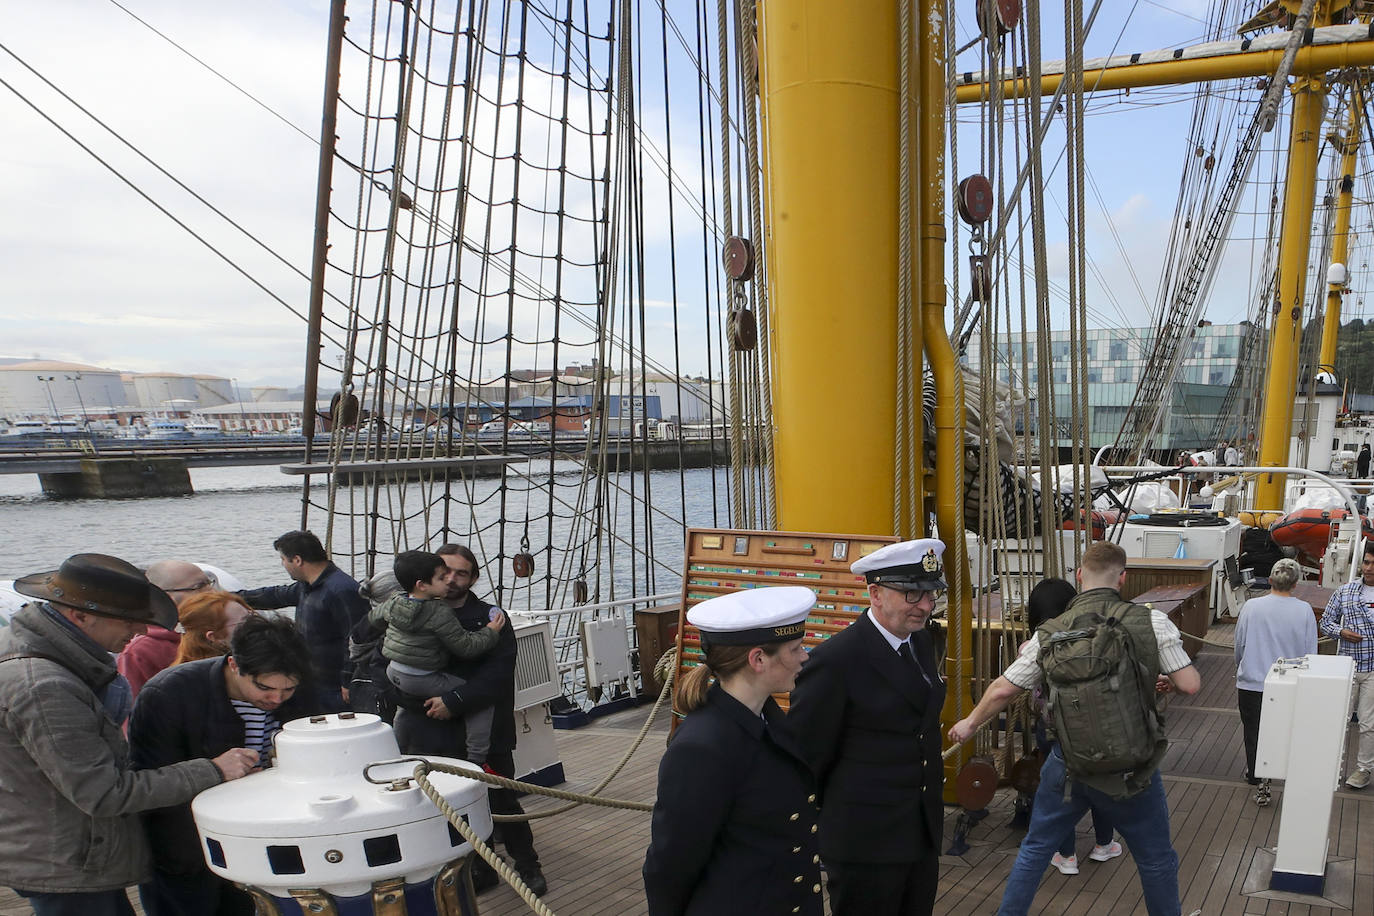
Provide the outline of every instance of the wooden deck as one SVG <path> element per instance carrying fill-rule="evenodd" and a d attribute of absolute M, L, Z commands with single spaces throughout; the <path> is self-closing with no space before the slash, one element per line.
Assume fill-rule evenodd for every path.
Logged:
<path fill-rule="evenodd" d="M 1206 645 L 1196 661 L 1205 685 L 1196 697 L 1172 697 L 1167 715 L 1171 749 L 1163 767 L 1174 843 L 1181 859 L 1180 884 L 1185 915 L 1199 908 L 1207 916 L 1304 916 L 1374 912 L 1374 789 L 1358 792 L 1342 788 L 1337 794 L 1331 833 L 1331 860 L 1354 860 L 1353 908 L 1290 902 L 1242 893 L 1259 849 L 1275 845 L 1283 790 L 1277 786 L 1271 806 L 1256 808 L 1243 777 L 1244 755 L 1234 689 L 1234 666 L 1230 651 Z M 630 812 L 581 809 L 558 818 L 561 823 L 535 822 L 535 833 L 551 891 L 544 899 L 558 914 L 645 914 L 638 872 L 648 840 L 648 816 Z M 1015 792 L 1006 787 L 999 791 L 988 816 L 970 832 L 970 851 L 962 857 L 943 857 L 941 889 L 935 912 L 952 916 L 994 913 L 1023 833 L 1010 827 Z M 1080 824 L 1081 874 L 1067 877 L 1048 869 L 1031 912 L 1069 916 L 1146 913 L 1130 852 L 1104 864 L 1085 858 L 1092 844 L 1090 820 Z M 589 785 L 623 753 L 644 719 L 643 710 L 601 720 L 596 726 L 557 735 L 572 789 Z M 653 796 L 654 772 L 667 726 L 649 738 L 638 756 L 606 794 L 645 801 Z M 481 897 L 482 914 L 517 914 L 529 911 L 509 889 L 502 888 Z M 1208 639 L 1229 642 L 1232 626 L 1216 625 Z M 958 809 L 949 808 L 945 836 L 951 836 Z M 1356 729 L 1352 726 L 1348 739 L 1352 755 Z"/>
<path fill-rule="evenodd" d="M 1374 911 L 1374 790 L 1337 792 L 1329 853 L 1333 861 L 1353 860 L 1353 905 L 1349 908 L 1247 896 L 1242 892 L 1260 849 L 1275 845 L 1283 791 L 1276 787 L 1273 805 L 1257 809 L 1244 779 L 1240 721 L 1235 706 L 1232 659 L 1225 649 L 1207 646 L 1197 660 L 1205 687 L 1195 698 L 1172 698 L 1167 717 L 1172 746 L 1164 764 L 1164 780 L 1170 804 L 1173 839 L 1181 860 L 1180 881 L 1184 914 L 1200 908 L 1206 916 L 1364 914 Z M 650 831 L 647 814 L 584 806 L 552 819 L 534 821 L 535 838 L 550 888 L 544 899 L 555 913 L 617 916 L 646 913 L 639 872 Z M 1004 787 L 989 806 L 989 815 L 971 831 L 969 853 L 942 859 L 942 882 L 935 913 L 957 915 L 994 913 L 1023 833 L 1009 827 L 1015 791 Z M 1069 877 L 1049 868 L 1031 912 L 1069 916 L 1146 913 L 1130 853 L 1103 864 L 1085 859 L 1092 842 L 1090 821 L 1080 824 L 1080 875 Z M 592 787 L 627 749 L 647 716 L 647 707 L 598 720 L 592 726 L 556 735 L 571 789 L 575 791 Z M 661 721 L 625 770 L 604 794 L 611 797 L 648 801 L 654 797 L 657 764 L 668 728 Z M 483 916 L 528 913 L 528 907 L 504 886 L 480 897 Z M 29 908 L 7 892 L 1 892 L 0 916 L 26 914 Z M 1231 628 L 1222 624 L 1208 633 L 1211 639 L 1229 640 Z M 947 809 L 946 839 L 952 834 L 958 808 Z M 527 805 L 531 811 L 553 804 L 538 800 Z M 1352 755 L 1356 728 L 1350 727 L 1349 750 Z"/>

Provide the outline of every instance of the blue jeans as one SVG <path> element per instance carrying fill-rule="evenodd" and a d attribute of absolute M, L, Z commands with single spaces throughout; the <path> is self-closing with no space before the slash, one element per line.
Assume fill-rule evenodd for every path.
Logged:
<path fill-rule="evenodd" d="M 1012 868 L 998 912 L 999 916 L 1025 916 L 1047 866 L 1064 837 L 1091 807 L 1100 810 L 1115 826 L 1135 859 L 1149 916 L 1179 916 L 1181 911 L 1177 877 L 1179 861 L 1170 841 L 1169 812 L 1161 778 L 1156 770 L 1147 789 L 1130 798 L 1118 799 L 1074 782 L 1068 800 L 1064 796 L 1066 769 L 1060 749 L 1056 746 L 1046 758 L 1033 808 L 1031 823 Z"/>
<path fill-rule="evenodd" d="M 1091 805 L 1092 819 L 1095 837 L 1095 845 L 1100 847 L 1109 845 L 1113 841 L 1114 826 L 1110 818 L 1096 805 Z M 1051 751 L 1056 745 L 1048 737 L 1045 724 L 1041 718 L 1037 717 L 1034 727 L 1034 735 L 1037 748 L 1044 758 L 1048 758 Z M 1061 856 L 1065 858 L 1076 855 L 1076 822 L 1069 829 L 1058 850 Z M 1032 814 L 1034 801 L 1032 798 Z"/>
<path fill-rule="evenodd" d="M 47 893 L 29 892 L 15 888 L 16 892 L 27 900 L 36 916 L 134 916 L 134 911 L 129 901 L 125 889 L 99 892 Z"/>

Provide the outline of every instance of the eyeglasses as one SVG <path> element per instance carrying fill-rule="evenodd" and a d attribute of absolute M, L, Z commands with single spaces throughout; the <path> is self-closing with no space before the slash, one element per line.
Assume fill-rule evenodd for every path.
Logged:
<path fill-rule="evenodd" d="M 214 579 L 207 578 L 197 583 L 186 587 L 170 588 L 163 589 L 167 593 L 179 592 L 192 592 L 204 590 L 212 587 L 216 584 Z"/>
<path fill-rule="evenodd" d="M 928 595 L 934 602 L 945 594 L 945 589 L 900 589 L 889 587 L 892 590 L 901 593 L 908 604 L 917 604 Z"/>

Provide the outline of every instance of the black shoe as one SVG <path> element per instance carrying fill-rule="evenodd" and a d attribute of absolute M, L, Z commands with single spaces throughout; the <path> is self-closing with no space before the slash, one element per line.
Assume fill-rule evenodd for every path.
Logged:
<path fill-rule="evenodd" d="M 474 891 L 479 895 L 495 888 L 501 884 L 501 878 L 494 868 L 485 861 L 476 857 L 472 869 L 472 876 Z"/>
<path fill-rule="evenodd" d="M 547 882 L 538 863 L 531 865 L 517 865 L 516 870 L 520 877 L 534 894 L 541 897 L 547 892 Z"/>

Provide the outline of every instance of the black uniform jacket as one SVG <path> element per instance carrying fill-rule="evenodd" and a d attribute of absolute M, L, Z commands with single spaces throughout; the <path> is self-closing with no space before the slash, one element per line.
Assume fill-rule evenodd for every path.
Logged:
<path fill-rule="evenodd" d="M 767 723 L 717 686 L 711 687 L 706 705 L 684 718 L 661 759 L 650 845 L 643 868 L 649 916 L 746 916 L 799 913 L 820 916 L 822 909 L 813 778 L 784 727 L 782 712 L 770 697 L 763 710 Z"/>
<path fill-rule="evenodd" d="M 137 698 L 128 729 L 132 761 L 136 769 L 153 769 L 190 759 L 213 758 L 230 749 L 244 746 L 245 736 L 243 721 L 233 707 L 227 692 L 224 675 L 226 656 L 187 663 L 163 670 L 149 680 Z M 195 874 L 206 870 L 200 840 L 188 804 L 147 811 L 142 816 L 152 850 L 155 867 L 169 874 Z M 272 713 L 282 723 L 319 712 L 314 691 L 307 684 Z"/>
<path fill-rule="evenodd" d="M 820 840 L 822 857 L 828 861 L 864 863 L 909 863 L 939 853 L 943 820 L 941 739 L 939 717 L 945 694 L 929 633 L 921 630 L 911 640 L 930 684 L 912 662 L 894 651 L 867 613 L 855 622 L 814 649 L 802 669 L 793 692 L 787 723 L 816 775 L 820 789 Z"/>

